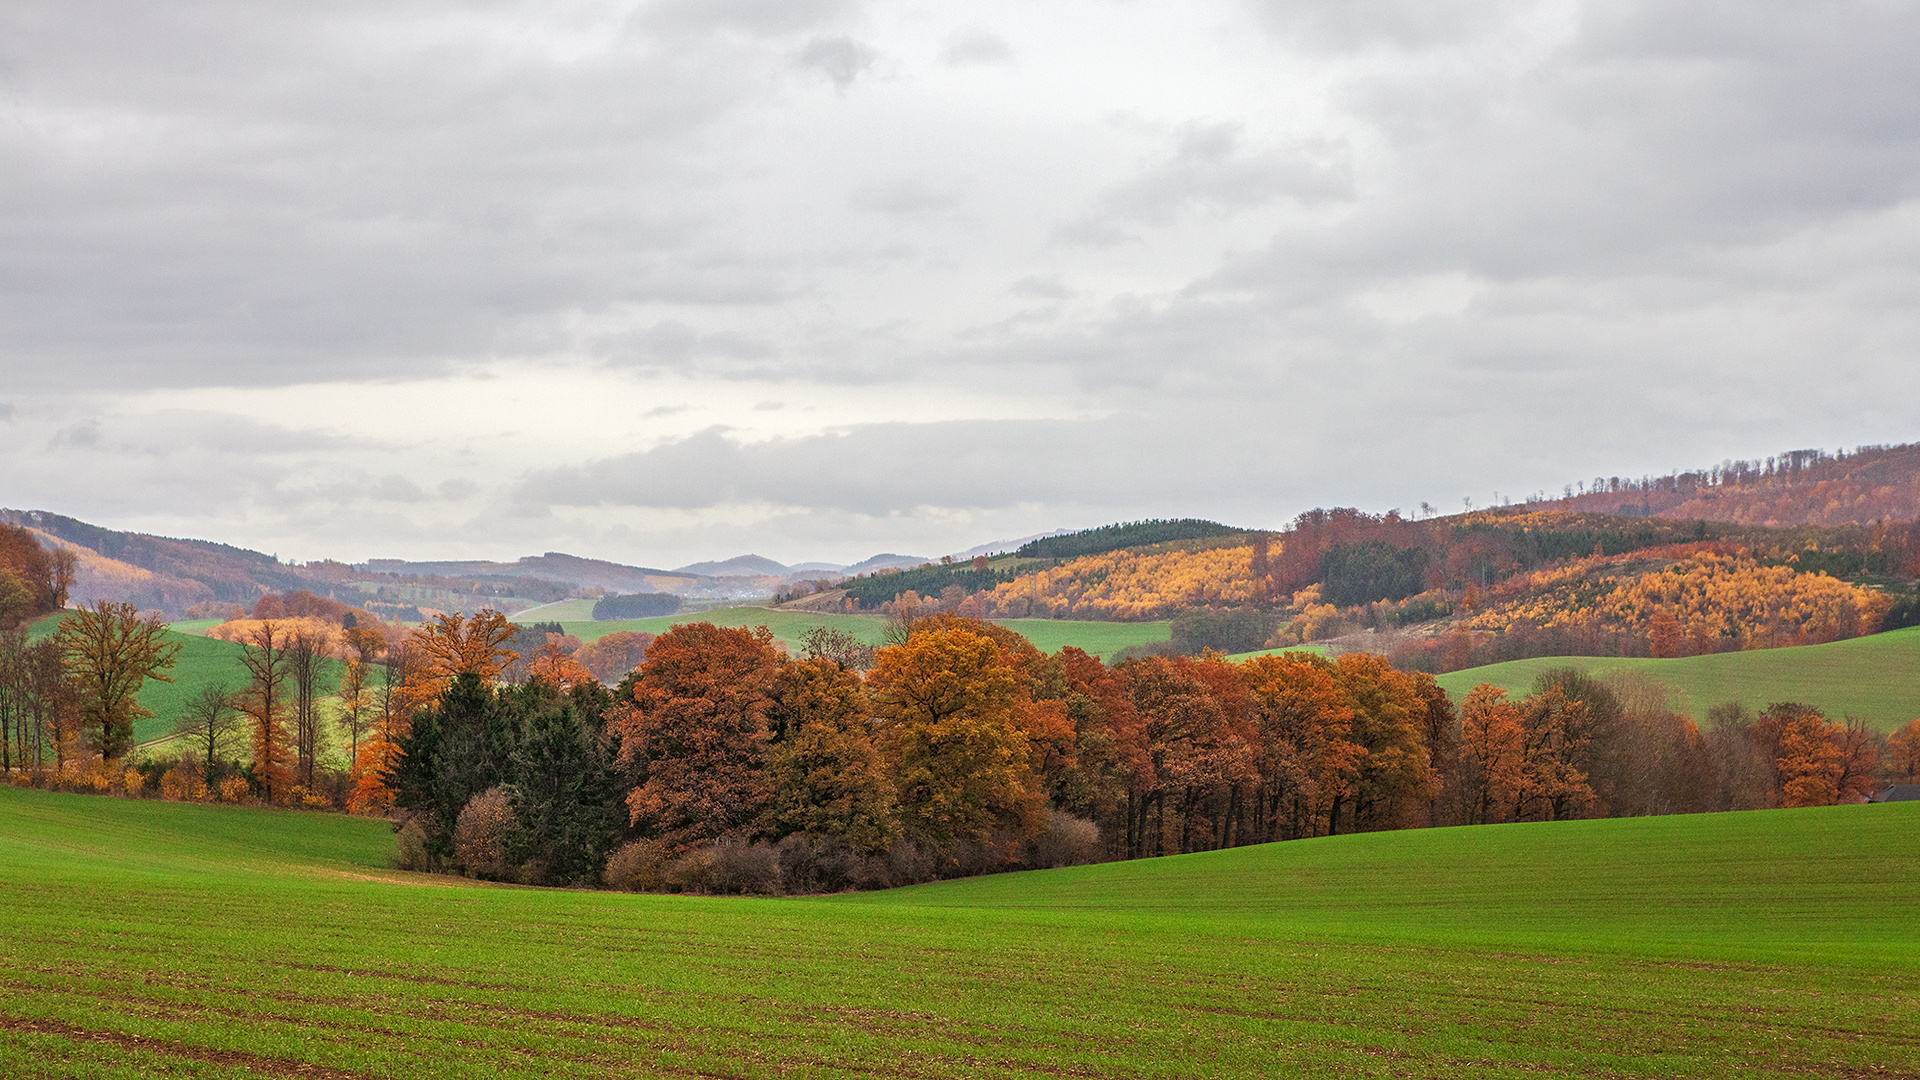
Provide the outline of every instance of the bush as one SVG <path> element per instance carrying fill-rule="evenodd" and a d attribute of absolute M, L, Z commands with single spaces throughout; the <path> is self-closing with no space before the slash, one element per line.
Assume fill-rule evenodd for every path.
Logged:
<path fill-rule="evenodd" d="M 840 836 L 797 832 L 782 839 L 774 848 L 779 863 L 782 887 L 789 894 L 814 894 L 840 892 L 855 889 L 886 888 L 891 882 L 886 860 L 868 855 Z"/>
<path fill-rule="evenodd" d="M 220 782 L 218 789 L 219 801 L 236 803 L 246 800 L 251 792 L 251 783 L 245 775 L 236 774 L 229 776 Z"/>
<path fill-rule="evenodd" d="M 129 768 L 125 772 L 122 779 L 125 793 L 132 797 L 139 797 L 145 785 L 145 776 L 136 769 Z"/>
<path fill-rule="evenodd" d="M 610 888 L 632 892 L 656 892 L 664 890 L 665 883 L 663 860 L 657 843 L 650 840 L 636 840 L 619 847 L 609 856 L 604 873 L 605 884 Z"/>
<path fill-rule="evenodd" d="M 782 878 L 780 861 L 775 847 L 765 842 L 749 843 L 739 840 L 720 840 L 712 848 L 712 891 L 724 894 L 775 895 L 781 891 Z"/>
<path fill-rule="evenodd" d="M 1099 830 L 1095 823 L 1053 808 L 1048 815 L 1048 822 L 1043 831 L 1029 842 L 1027 865 L 1036 868 L 1053 868 L 1086 864 L 1099 860 L 1101 853 Z"/>
<path fill-rule="evenodd" d="M 457 819 L 454 834 L 455 861 L 460 868 L 475 876 L 497 879 L 506 877 L 509 869 L 505 861 L 504 852 L 507 833 L 514 823 L 514 817 L 505 789 L 496 786 L 472 798 L 461 811 Z"/>
<path fill-rule="evenodd" d="M 703 893 L 712 891 L 714 877 L 713 868 L 713 852 L 711 848 L 702 847 L 690 850 L 673 859 L 666 862 L 663 868 L 663 885 L 672 891 L 691 893 Z"/>
<path fill-rule="evenodd" d="M 178 767 L 173 767 L 163 772 L 158 788 L 161 797 L 171 800 L 189 800 L 205 798 L 208 788 L 197 776 Z"/>
<path fill-rule="evenodd" d="M 425 831 L 417 820 L 409 819 L 398 832 L 393 862 L 396 869 L 426 872 L 433 867 Z M 230 778 L 226 783 L 231 783 L 234 778 Z"/>

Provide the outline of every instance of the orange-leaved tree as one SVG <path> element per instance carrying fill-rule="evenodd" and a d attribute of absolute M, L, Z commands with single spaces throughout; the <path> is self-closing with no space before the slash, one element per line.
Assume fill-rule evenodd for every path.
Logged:
<path fill-rule="evenodd" d="M 1483 682 L 1470 691 L 1461 709 L 1461 735 L 1458 780 L 1461 818 L 1470 825 L 1510 820 L 1519 805 L 1525 787 L 1526 737 L 1519 706 L 1506 700 L 1506 690 Z"/>
<path fill-rule="evenodd" d="M 868 682 L 874 697 L 882 750 L 895 775 L 901 823 L 916 836 L 939 846 L 958 840 L 978 842 L 1024 838 L 1039 831 L 1044 798 L 1031 767 L 1030 748 L 1020 723 L 1020 711 L 1029 703 L 1017 675 L 994 640 L 964 627 L 915 629 L 906 641 L 878 650 Z"/>
<path fill-rule="evenodd" d="M 560 635 L 548 634 L 548 641 L 537 650 L 528 668 L 529 677 L 545 682 L 562 691 L 567 691 L 578 685 L 593 681 L 595 677 L 590 670 L 578 662 L 562 642 L 557 639 Z"/>
<path fill-rule="evenodd" d="M 768 795 L 763 768 L 769 736 L 769 716 L 775 706 L 774 683 L 783 659 L 767 629 L 723 628 L 707 622 L 678 625 L 654 640 L 634 681 L 632 698 L 617 703 L 611 721 L 621 740 L 619 761 L 636 782 L 626 798 L 632 825 L 674 852 L 716 839 L 749 837 L 759 825 Z"/>
<path fill-rule="evenodd" d="M 487 608 L 468 618 L 462 613 L 443 614 L 415 629 L 404 641 L 388 646 L 385 668 L 386 680 L 379 699 L 378 713 L 367 751 L 367 765 L 361 769 L 348 805 L 357 813 L 380 813 L 392 805 L 393 793 L 387 779 L 398 765 L 399 742 L 408 736 L 413 715 L 437 701 L 461 674 L 475 674 L 486 685 L 492 684 L 519 655 L 505 645 L 515 632 L 503 613 Z"/>
<path fill-rule="evenodd" d="M 1889 736 L 1890 769 L 1893 779 L 1905 782 L 1920 781 L 1920 719 L 1915 719 Z"/>
<path fill-rule="evenodd" d="M 1351 789 L 1367 750 L 1353 739 L 1354 709 L 1332 663 L 1310 653 L 1287 653 L 1253 658 L 1240 667 L 1253 702 L 1253 715 L 1260 742 L 1260 784 L 1256 797 L 1253 834 L 1258 839 L 1273 840 L 1315 836 L 1332 827 L 1335 808 Z"/>
<path fill-rule="evenodd" d="M 1348 653 L 1335 660 L 1335 675 L 1354 710 L 1353 740 L 1366 750 L 1358 763 L 1353 795 L 1353 821 L 1356 829 L 1404 828 L 1422 818 L 1438 784 L 1425 737 L 1432 701 L 1421 693 L 1419 679 L 1391 667 L 1383 656 L 1365 653 Z"/>
<path fill-rule="evenodd" d="M 585 643 L 573 653 L 573 659 L 583 666 L 599 681 L 609 687 L 615 686 L 644 660 L 647 648 L 656 637 L 652 633 L 621 631 L 605 635 L 594 641 Z"/>

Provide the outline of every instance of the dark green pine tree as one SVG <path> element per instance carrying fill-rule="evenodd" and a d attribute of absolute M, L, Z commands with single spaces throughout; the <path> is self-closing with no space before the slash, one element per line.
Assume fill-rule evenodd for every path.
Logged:
<path fill-rule="evenodd" d="M 505 780 L 514 744 L 513 713 L 476 674 L 459 675 L 432 707 L 413 717 L 409 735 L 397 741 L 401 754 L 388 779 L 397 807 L 412 812 L 426 831 L 429 854 L 443 860 L 452 854 L 453 832 L 460 813 L 470 799 Z"/>
<path fill-rule="evenodd" d="M 604 733 L 603 716 L 612 698 L 597 684 L 585 684 L 567 696 L 536 680 L 511 694 L 512 702 L 521 719 L 521 737 L 511 759 L 509 801 L 515 815 L 515 827 L 506 839 L 507 860 L 524 867 L 525 880 L 533 883 L 594 884 L 610 849 L 623 838 L 626 816 L 614 766 L 613 745 Z"/>

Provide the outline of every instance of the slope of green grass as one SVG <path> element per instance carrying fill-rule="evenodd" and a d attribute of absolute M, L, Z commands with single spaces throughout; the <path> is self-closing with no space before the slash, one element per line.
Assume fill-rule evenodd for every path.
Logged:
<path fill-rule="evenodd" d="M 1817 706 L 1833 718 L 1856 717 L 1885 732 L 1920 717 L 1920 626 L 1827 644 L 1671 659 L 1553 657 L 1519 660 L 1438 675 L 1438 682 L 1458 699 L 1484 681 L 1518 694 L 1526 694 L 1541 671 L 1573 665 L 1597 675 L 1629 670 L 1640 670 L 1675 689 L 1674 709 L 1704 723 L 1709 707 L 1735 699 L 1757 710 L 1775 701 L 1796 701 Z"/>
<path fill-rule="evenodd" d="M 1311 653 L 1329 657 L 1333 651 L 1327 646 L 1321 645 L 1302 644 L 1278 648 L 1266 649 L 1227 655 L 1228 660 L 1236 663 L 1259 657 L 1295 652 Z"/>
<path fill-rule="evenodd" d="M 563 600 L 530 608 L 510 616 L 513 621 L 524 625 L 533 622 L 558 622 L 591 621 L 595 598 Z"/>
<path fill-rule="evenodd" d="M 677 624 L 699 621 L 730 627 L 752 627 L 765 625 L 792 654 L 802 650 L 804 636 L 812 627 L 824 625 L 849 634 L 864 644 L 881 645 L 887 619 L 880 615 L 844 615 L 774 610 L 762 607 L 738 607 L 644 619 L 597 622 L 561 622 L 566 632 L 588 642 L 615 631 L 632 631 L 659 634 Z M 1102 658 L 1129 645 L 1168 640 L 1170 633 L 1168 622 L 1122 623 L 1075 620 L 1012 619 L 995 621 L 1024 635 L 1043 651 L 1050 653 L 1070 644 Z"/>
<path fill-rule="evenodd" d="M 1374 834 L 1143 862 L 976 879 L 864 896 L 780 900 L 656 897 L 474 886 L 378 869 L 388 827 L 348 817 L 123 801 L 0 788 L 0 1073 L 11 1077 L 320 1075 L 333 1077 L 598 1076 L 1538 1076 L 1818 1077 L 1920 1073 L 1920 804 Z"/>
<path fill-rule="evenodd" d="M 1074 646 L 1103 659 L 1125 647 L 1167 641 L 1171 638 L 1170 623 L 1166 621 L 1129 623 L 1021 618 L 996 620 L 998 624 L 1015 630 L 1044 652 L 1053 653 L 1066 646 Z"/>
<path fill-rule="evenodd" d="M 144 683 L 138 695 L 139 704 L 156 714 L 138 722 L 135 727 L 135 743 L 139 744 L 162 738 L 174 731 L 187 703 L 208 684 L 224 686 L 229 690 L 238 690 L 247 685 L 250 676 L 240 660 L 246 650 L 240 644 L 197 635 L 182 634 L 170 630 L 163 635 L 165 641 L 181 646 L 174 667 L 164 673 L 173 679 L 172 683 L 149 680 Z"/>

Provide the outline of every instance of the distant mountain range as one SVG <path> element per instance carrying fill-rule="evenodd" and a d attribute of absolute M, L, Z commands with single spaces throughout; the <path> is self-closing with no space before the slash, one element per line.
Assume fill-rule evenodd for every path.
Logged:
<path fill-rule="evenodd" d="M 251 605 L 260 595 L 303 589 L 388 616 L 413 619 L 432 611 L 471 607 L 476 594 L 501 608 L 517 610 L 599 590 L 611 593 L 667 592 L 692 600 L 725 601 L 765 597 L 798 580 L 851 576 L 879 569 L 916 567 L 935 560 L 886 552 L 851 565 L 815 561 L 789 565 L 753 554 L 666 570 L 552 552 L 511 561 L 374 559 L 357 565 L 325 560 L 304 564 L 283 563 L 270 554 L 213 542 L 114 530 L 50 512 L 0 509 L 0 522 L 33 530 L 47 547 L 67 549 L 76 556 L 77 572 L 70 602 L 125 601 L 174 619 Z M 1021 540 L 986 546 L 1008 551 Z"/>

